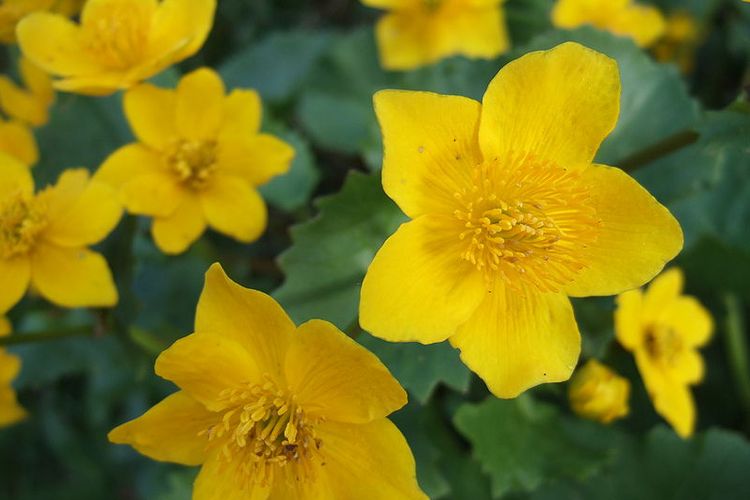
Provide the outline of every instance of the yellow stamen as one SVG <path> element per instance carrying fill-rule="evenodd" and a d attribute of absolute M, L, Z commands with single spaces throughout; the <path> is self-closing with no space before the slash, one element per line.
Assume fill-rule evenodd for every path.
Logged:
<path fill-rule="evenodd" d="M 217 151 L 216 141 L 192 141 L 180 140 L 174 144 L 167 156 L 167 163 L 172 173 L 176 175 L 181 182 L 192 189 L 198 190 L 203 188 L 207 185 L 216 169 Z"/>
<path fill-rule="evenodd" d="M 25 254 L 31 251 L 37 239 L 38 234 L 43 230 L 47 223 L 46 208 L 42 202 L 38 199 L 28 197 L 19 192 L 0 201 L 0 257 L 6 259 Z"/>

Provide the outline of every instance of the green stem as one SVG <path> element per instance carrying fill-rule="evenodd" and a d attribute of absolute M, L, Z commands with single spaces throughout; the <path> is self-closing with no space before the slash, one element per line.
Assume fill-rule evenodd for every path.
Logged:
<path fill-rule="evenodd" d="M 729 293 L 724 296 L 724 301 L 727 312 L 725 332 L 728 349 L 728 359 L 730 368 L 735 381 L 739 399 L 748 417 L 750 426 L 750 364 L 748 360 L 748 349 L 744 319 L 742 315 L 742 307 L 739 299 L 735 294 Z"/>
<path fill-rule="evenodd" d="M 24 333 L 11 335 L 10 336 L 0 337 L 0 347 L 14 345 L 29 343 L 33 343 L 50 341 L 79 336 L 93 336 L 95 328 L 91 325 L 80 325 L 80 326 L 65 328 L 65 329 Z"/>
<path fill-rule="evenodd" d="M 699 135 L 696 131 L 690 130 L 685 130 L 668 137 L 657 143 L 639 151 L 619 162 L 619 167 L 627 172 L 631 172 L 647 164 L 673 153 L 678 150 L 690 145 L 697 141 Z"/>

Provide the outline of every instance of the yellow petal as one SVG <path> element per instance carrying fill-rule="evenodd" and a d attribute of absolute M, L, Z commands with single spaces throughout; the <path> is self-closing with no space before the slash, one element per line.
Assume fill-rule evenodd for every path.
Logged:
<path fill-rule="evenodd" d="M 51 79 L 48 73 L 34 64 L 27 57 L 21 57 L 19 64 L 19 71 L 24 84 L 39 103 L 47 106 L 54 102 L 55 94 Z"/>
<path fill-rule="evenodd" d="M 249 480 L 243 480 L 247 477 L 245 471 L 240 468 L 244 465 L 242 461 L 228 461 L 218 452 L 208 457 L 200 470 L 194 484 L 192 498 L 194 500 L 265 500 L 269 498 L 271 485 L 262 486 Z M 285 500 L 292 497 L 276 497 L 272 500 Z"/>
<path fill-rule="evenodd" d="M 682 249 L 683 237 L 679 224 L 669 211 L 627 174 L 616 168 L 595 165 L 582 172 L 581 181 L 589 186 L 590 202 L 601 222 L 597 240 L 581 253 L 581 259 L 587 266 L 566 289 L 567 294 L 574 296 L 611 295 L 641 286 L 655 276 Z"/>
<path fill-rule="evenodd" d="M 376 34 L 381 65 L 388 70 L 407 70 L 412 69 L 435 62 L 443 56 L 436 46 L 434 28 L 426 16 L 415 16 L 405 13 L 395 11 L 385 15 L 376 24 Z"/>
<path fill-rule="evenodd" d="M 649 47 L 661 37 L 665 30 L 666 26 L 665 20 L 659 10 L 655 6 L 637 5 L 631 5 L 616 17 L 612 26 L 612 31 L 617 34 L 629 36 L 641 47 Z"/>
<path fill-rule="evenodd" d="M 181 203 L 169 217 L 155 217 L 151 229 L 152 235 L 157 246 L 161 251 L 167 254 L 178 254 L 183 252 L 202 235 L 206 227 L 206 223 L 202 208 L 196 196 L 186 196 Z"/>
<path fill-rule="evenodd" d="M 17 257 L 12 259 L 6 259 L 0 258 L 0 276 L 2 276 L 2 286 L 0 286 L 0 314 L 3 314 L 12 308 L 25 294 L 29 284 L 31 273 L 29 260 L 25 257 Z"/>
<path fill-rule="evenodd" d="M 471 264 L 460 258 L 461 251 L 457 235 L 460 231 L 448 225 L 443 218 L 435 216 L 423 216 L 401 226 L 382 246 L 371 263 L 362 284 L 360 303 L 360 324 L 364 330 L 388 341 L 416 341 L 427 344 L 442 341 L 455 333 L 457 327 L 463 323 L 471 316 L 486 294 L 486 289 L 483 277 Z"/>
<path fill-rule="evenodd" d="M 350 424 L 334 422 L 325 422 L 319 425 L 319 435 L 322 442 L 321 451 L 325 458 L 324 472 L 328 478 L 333 493 L 330 498 L 368 500 L 411 499 L 425 500 L 428 498 L 420 489 L 416 479 L 415 462 L 408 444 L 394 424 L 383 417 L 366 424 Z"/>
<path fill-rule="evenodd" d="M 711 337 L 714 329 L 713 319 L 707 309 L 696 299 L 690 296 L 682 296 L 666 306 L 662 316 L 662 320 L 677 332 L 682 340 L 687 345 L 691 347 L 697 347 L 706 344 Z"/>
<path fill-rule="evenodd" d="M 78 195 L 69 200 L 55 202 L 61 209 L 51 213 L 49 224 L 45 229 L 43 234 L 45 239 L 57 245 L 69 247 L 78 247 L 92 245 L 104 239 L 116 226 L 122 216 L 122 207 L 119 202 L 115 191 L 109 185 L 95 180 L 86 181 L 85 189 Z M 49 194 L 55 197 L 56 191 L 53 187 Z M 59 195 L 65 196 L 62 190 Z"/>
<path fill-rule="evenodd" d="M 106 260 L 99 254 L 84 248 L 64 248 L 44 243 L 36 244 L 32 257 L 32 272 L 31 281 L 34 288 L 44 297 L 55 304 L 65 307 L 111 307 L 117 303 L 118 295 Z"/>
<path fill-rule="evenodd" d="M 644 318 L 648 321 L 655 321 L 662 317 L 664 311 L 668 307 L 681 296 L 684 284 L 684 277 L 680 268 L 672 267 L 658 275 L 649 285 L 644 295 Z"/>
<path fill-rule="evenodd" d="M 26 196 L 32 196 L 34 189 L 34 183 L 29 168 L 16 158 L 4 152 L 0 152 L 0 200 L 5 198 L 12 194 L 20 193 Z"/>
<path fill-rule="evenodd" d="M 188 139 L 197 141 L 215 139 L 218 133 L 223 118 L 224 100 L 224 85 L 219 75 L 213 70 L 206 68 L 201 68 L 183 77 L 180 81 L 177 88 L 176 120 L 178 130 L 182 136 Z"/>
<path fill-rule="evenodd" d="M 483 379 L 492 393 L 501 398 L 513 398 L 530 388 L 543 383 L 560 382 L 568 379 L 576 365 L 580 351 L 580 336 L 570 302 L 564 294 L 542 293 L 531 287 L 515 289 L 499 284 L 477 309 L 475 314 L 450 339 L 452 345 L 461 350 L 461 358 L 468 367 Z"/>
<path fill-rule="evenodd" d="M 249 186 L 245 180 L 235 177 L 222 175 L 215 177 L 207 188 L 200 193 L 200 200 L 208 225 L 215 230 L 232 237 L 242 242 L 248 243 L 257 240 L 265 229 L 267 221 L 267 211 L 265 203 L 256 190 Z"/>
<path fill-rule="evenodd" d="M 11 385 L 11 381 L 15 378 L 20 370 L 21 362 L 19 358 L 0 349 L 0 427 L 4 427 L 15 423 L 25 418 L 27 414 L 17 401 L 16 394 Z"/>
<path fill-rule="evenodd" d="M 100 72 L 90 76 L 83 76 L 79 77 L 75 76 L 54 80 L 54 86 L 57 90 L 91 96 L 105 96 L 110 95 L 118 90 L 129 88 L 141 79 L 122 71 L 109 70 Z M 151 76 L 153 74 L 148 74 L 143 77 Z"/>
<path fill-rule="evenodd" d="M 238 177 L 256 187 L 266 183 L 272 178 L 287 172 L 296 152 L 290 145 L 274 136 L 267 134 L 262 134 L 244 138 L 236 137 L 219 142 L 218 159 L 217 163 L 222 173 Z"/>
<path fill-rule="evenodd" d="M 209 333 L 194 333 L 177 341 L 159 355 L 155 364 L 155 371 L 157 375 L 173 382 L 190 396 L 198 401 L 211 411 L 218 411 L 226 406 L 227 400 L 220 397 L 223 390 L 241 387 L 246 384 L 262 382 L 262 375 L 253 359 L 242 345 L 228 337 Z"/>
<path fill-rule="evenodd" d="M 216 8 L 216 0 L 162 0 L 153 18 L 150 38 L 151 54 L 163 53 L 166 49 L 172 51 L 169 60 L 176 62 L 195 54 L 202 46 L 213 25 L 214 12 Z"/>
<path fill-rule="evenodd" d="M 152 150 L 138 143 L 134 143 L 122 147 L 110 154 L 94 175 L 95 180 L 106 183 L 114 187 L 119 188 L 130 181 L 140 176 L 149 174 L 161 171 L 163 163 L 161 157 Z"/>
<path fill-rule="evenodd" d="M 169 396 L 154 406 L 141 416 L 117 427 L 108 434 L 109 441 L 116 444 L 126 444 L 135 448 L 138 452 L 155 460 L 172 462 L 194 466 L 204 462 L 208 443 L 207 434 L 203 432 L 220 419 L 218 415 L 209 411 L 198 402 L 181 390 Z"/>
<path fill-rule="evenodd" d="M 636 354 L 636 361 L 645 385 L 656 410 L 675 430 L 683 438 L 693 434 L 695 423 L 695 407 L 692 395 L 686 384 L 664 374 L 657 368 L 651 365 L 647 354 L 640 352 Z"/>
<path fill-rule="evenodd" d="M 156 87 L 150 84 L 141 84 L 127 91 L 124 96 L 123 101 L 124 110 L 129 123 L 136 137 L 142 142 L 158 150 L 164 150 L 178 138 L 176 125 L 177 115 L 177 95 L 175 91 Z"/>
<path fill-rule="evenodd" d="M 195 330 L 227 337 L 244 346 L 264 373 L 280 376 L 285 356 L 295 330 L 294 324 L 275 300 L 262 292 L 245 288 L 229 279 L 219 264 L 213 264 L 206 274 L 205 286 L 199 300 L 196 312 Z"/>
<path fill-rule="evenodd" d="M 220 140 L 226 141 L 232 138 L 243 138 L 257 134 L 260 129 L 262 114 L 262 106 L 260 97 L 255 90 L 234 89 L 224 100 L 223 119 L 220 132 Z"/>
<path fill-rule="evenodd" d="M 88 56 L 88 52 L 84 47 L 79 27 L 65 16 L 44 12 L 37 12 L 26 17 L 18 24 L 17 33 L 19 46 L 25 57 L 48 73 L 65 76 L 96 73 L 101 71 L 99 65 Z"/>
<path fill-rule="evenodd" d="M 128 211 L 134 214 L 164 217 L 171 215 L 187 196 L 191 196 L 175 178 L 165 171 L 156 171 L 136 177 L 122 186 L 121 192 L 122 200 Z"/>
<path fill-rule="evenodd" d="M 0 316 L 0 337 L 2 337 L 6 336 L 10 334 L 12 330 L 12 326 L 10 322 L 6 317 L 2 316 Z"/>
<path fill-rule="evenodd" d="M 452 213 L 455 207 L 454 194 L 471 185 L 472 169 L 482 162 L 477 145 L 477 133 L 481 105 L 472 99 L 455 96 L 447 96 L 424 92 L 396 91 L 387 90 L 375 93 L 374 106 L 383 135 L 384 155 L 382 176 L 384 190 L 406 214 L 413 218 L 428 213 Z"/>
<path fill-rule="evenodd" d="M 625 292 L 619 295 L 616 300 L 617 306 L 615 313 L 615 330 L 618 341 L 627 349 L 632 351 L 639 347 L 643 340 L 644 331 L 643 314 L 643 295 L 641 291 L 637 289 Z"/>
<path fill-rule="evenodd" d="M 491 5 L 487 7 L 464 7 L 462 11 L 451 15 L 449 23 L 444 23 L 437 36 L 442 40 L 438 43 L 445 47 L 445 56 L 459 54 L 475 58 L 493 58 L 507 51 L 510 45 L 510 41 L 507 33 L 504 13 L 501 8 L 496 5 Z"/>
<path fill-rule="evenodd" d="M 532 52 L 507 64 L 491 82 L 484 96 L 479 131 L 480 146 L 485 158 L 504 157 L 512 153 L 530 154 L 563 167 L 574 167 L 590 163 L 604 138 L 614 129 L 619 113 L 620 81 L 617 63 L 611 58 L 576 43 L 568 42 L 547 51 Z"/>
<path fill-rule="evenodd" d="M 0 151 L 9 154 L 28 166 L 33 166 L 38 160 L 39 154 L 35 138 L 31 130 L 20 122 L 11 121 L 9 122 L 0 122 Z"/>
<path fill-rule="evenodd" d="M 39 126 L 45 124 L 48 120 L 48 104 L 41 101 L 34 95 L 17 86 L 11 79 L 3 75 L 0 78 L 0 105 L 5 113 L 11 117 L 34 126 Z"/>
<path fill-rule="evenodd" d="M 696 384 L 702 380 L 704 375 L 705 370 L 703 360 L 697 351 L 690 349 L 685 349 L 677 354 L 671 361 L 672 363 L 673 375 L 676 380 L 685 384 Z"/>
<path fill-rule="evenodd" d="M 300 326 L 296 332 L 295 339 L 287 355 L 285 366 L 286 375 L 290 390 L 307 413 L 338 422 L 363 423 L 384 417 L 405 405 L 407 401 L 407 394 L 379 359 L 328 322 L 320 320 L 312 320 Z"/>

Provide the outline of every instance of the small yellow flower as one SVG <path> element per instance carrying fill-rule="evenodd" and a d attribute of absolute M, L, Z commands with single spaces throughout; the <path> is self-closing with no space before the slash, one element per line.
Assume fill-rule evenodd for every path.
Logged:
<path fill-rule="evenodd" d="M 19 45 L 25 56 L 50 74 L 61 77 L 53 83 L 58 90 L 94 95 L 105 95 L 131 86 L 194 54 L 203 45 L 212 25 L 217 0 L 89 0 L 83 9 L 79 26 L 63 15 L 47 12 L 39 12 L 29 15 L 18 24 L 17 31 Z"/>
<path fill-rule="evenodd" d="M 89 180 L 88 172 L 84 169 L 69 169 L 61 175 L 56 185 L 34 194 L 34 184 L 28 168 L 9 156 L 0 153 L 0 275 L 2 279 L 0 290 L 0 314 L 8 310 L 20 300 L 30 285 L 42 296 L 54 303 L 66 307 L 111 306 L 117 302 L 117 295 L 107 263 L 100 254 L 91 251 L 86 247 L 102 240 L 117 224 L 122 211 L 111 188 L 105 184 Z"/>
<path fill-rule="evenodd" d="M 27 413 L 18 403 L 15 392 L 11 384 L 13 379 L 18 375 L 21 367 L 21 360 L 16 356 L 8 353 L 3 349 L 0 348 L 0 427 L 9 426 L 25 418 Z M 0 316 L 0 337 L 8 335 L 11 331 L 11 325 L 5 317 Z"/>
<path fill-rule="evenodd" d="M 568 394 L 571 406 L 575 413 L 585 418 L 597 421 L 606 424 L 627 415 L 629 411 L 628 404 L 630 389 L 630 385 L 628 380 L 620 376 L 610 368 L 592 359 L 574 373 L 569 385 Z"/>
<path fill-rule="evenodd" d="M 693 70 L 695 50 L 701 39 L 700 29 L 694 17 L 688 11 L 677 11 L 670 14 L 666 21 L 666 29 L 663 35 L 653 47 L 653 52 L 657 60 L 664 62 L 675 62 L 680 68 L 683 73 L 689 73 Z"/>
<path fill-rule="evenodd" d="M 695 424 L 695 406 L 689 386 L 701 382 L 704 372 L 704 365 L 697 348 L 707 343 L 713 331 L 713 322 L 709 313 L 694 297 L 682 295 L 683 275 L 679 269 L 673 267 L 655 279 L 644 294 L 639 290 L 628 291 L 618 296 L 615 317 L 616 334 L 619 341 L 625 348 L 633 352 L 641 376 L 657 412 L 665 418 L 681 437 L 692 436 Z"/>
<path fill-rule="evenodd" d="M 18 22 L 26 16 L 34 12 L 47 10 L 53 6 L 56 0 L 0 0 L 0 43 L 10 44 L 15 43 L 16 39 L 15 33 Z"/>
<path fill-rule="evenodd" d="M 509 42 L 501 0 L 361 0 L 365 5 L 389 10 L 379 21 L 376 28 L 376 34 L 383 67 L 390 70 L 406 70 L 430 64 L 446 57 L 459 54 L 474 58 L 494 58 L 509 49 Z"/>
<path fill-rule="evenodd" d="M 96 178 L 117 187 L 128 210 L 132 213 L 153 217 L 152 234 L 157 245 L 163 252 L 172 254 L 182 252 L 201 236 L 207 226 L 243 242 L 252 242 L 260 236 L 266 227 L 267 212 L 265 203 L 255 188 L 287 170 L 295 153 L 289 145 L 272 135 L 259 133 L 262 109 L 259 95 L 253 90 L 234 90 L 226 97 L 223 82 L 213 70 L 204 68 L 184 76 L 175 91 L 144 84 L 127 92 L 124 99 L 125 112 L 136 136 L 141 142 L 128 145 L 113 153 L 99 169 Z"/>
<path fill-rule="evenodd" d="M 641 47 L 651 46 L 662 34 L 665 28 L 665 24 L 662 14 L 655 6 L 635 4 L 632 0 L 558 0 L 553 10 L 552 17 L 554 25 L 561 28 L 570 29 L 585 25 L 590 25 L 617 35 L 631 38 Z"/>
<path fill-rule="evenodd" d="M 16 121 L 5 121 L 0 118 L 0 152 L 5 153 L 15 158 L 25 165 L 30 167 L 37 163 L 39 154 L 36 141 L 32 132 L 26 125 Z"/>
<path fill-rule="evenodd" d="M 551 50 L 530 53 L 506 65 L 491 82 L 482 103 L 467 98 L 422 92 L 383 91 L 374 95 L 375 110 L 383 133 L 384 157 L 382 176 L 384 190 L 411 219 L 386 241 L 373 260 L 362 285 L 359 320 L 364 330 L 388 341 L 416 341 L 427 344 L 446 340 L 461 350 L 461 358 L 500 397 L 510 398 L 537 384 L 568 380 L 580 353 L 580 337 L 568 296 L 612 295 L 649 281 L 682 247 L 682 231 L 668 210 L 620 169 L 591 163 L 599 146 L 615 126 L 619 112 L 620 81 L 616 61 L 576 43 L 565 43 Z"/>
<path fill-rule="evenodd" d="M 181 390 L 163 400 L 140 417 L 114 429 L 108 436 L 113 443 L 129 444 L 152 459 L 202 466 L 194 486 L 193 500 L 269 499 L 427 499 L 416 483 L 414 460 L 404 437 L 386 417 L 406 403 L 406 393 L 376 357 L 326 321 L 312 320 L 297 328 L 272 297 L 232 282 L 217 263 L 208 270 L 205 285 L 196 310 L 195 333 L 175 342 L 156 360 L 155 373 L 175 383 Z"/>
<path fill-rule="evenodd" d="M 55 99 L 55 94 L 51 79 L 48 74 L 22 56 L 19 61 L 19 70 L 24 87 L 17 86 L 8 76 L 0 75 L 0 109 L 9 116 L 33 126 L 40 126 L 46 124 L 49 120 L 49 109 Z"/>

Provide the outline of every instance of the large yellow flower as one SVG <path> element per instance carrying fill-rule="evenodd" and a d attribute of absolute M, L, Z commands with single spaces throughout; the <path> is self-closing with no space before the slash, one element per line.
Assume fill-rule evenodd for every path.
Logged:
<path fill-rule="evenodd" d="M 194 500 L 332 499 L 425 499 L 416 482 L 414 460 L 405 439 L 386 416 L 406 404 L 406 393 L 379 360 L 328 322 L 315 319 L 297 327 L 269 295 L 242 287 L 230 280 L 217 263 L 210 268 L 197 308 L 194 333 L 176 342 L 158 357 L 155 368 L 158 375 L 174 382 L 181 390 L 163 400 L 140 417 L 113 430 L 109 435 L 111 442 L 129 444 L 152 459 L 202 466 L 194 486 Z"/>
<path fill-rule="evenodd" d="M 0 153 L 0 274 L 2 281 L 0 288 L 0 314 L 8 310 L 20 300 L 30 285 L 41 295 L 52 302 L 65 307 L 112 306 L 117 302 L 117 295 L 107 263 L 101 255 L 89 250 L 87 246 L 97 243 L 109 234 L 120 218 L 122 210 L 112 189 L 105 184 L 90 180 L 86 169 L 69 169 L 61 175 L 56 185 L 34 195 L 34 184 L 28 168 L 9 156 Z"/>
<path fill-rule="evenodd" d="M 657 8 L 649 5 L 639 5 L 630 0 L 558 0 L 553 10 L 552 16 L 553 22 L 557 27 L 570 29 L 585 25 L 591 25 L 614 34 L 632 38 L 640 47 L 648 47 L 658 40 L 665 28 L 665 22 L 661 13 Z"/>
<path fill-rule="evenodd" d="M 26 125 L 17 121 L 5 121 L 0 118 L 0 152 L 10 155 L 29 167 L 34 165 L 38 160 L 39 153 L 36 141 L 32 132 Z"/>
<path fill-rule="evenodd" d="M 18 375 L 21 367 L 21 361 L 17 356 L 7 353 L 4 349 L 0 349 L 0 427 L 11 425 L 25 418 L 26 412 L 18 403 L 15 392 L 11 384 L 13 379 Z M 11 330 L 10 322 L 4 317 L 0 316 L 0 337 L 8 335 Z"/>
<path fill-rule="evenodd" d="M 55 98 L 55 94 L 51 79 L 48 74 L 22 56 L 18 64 L 21 77 L 24 87 L 17 86 L 8 76 L 0 75 L 0 109 L 9 116 L 33 126 L 40 126 L 46 124 L 49 120 L 49 109 Z"/>
<path fill-rule="evenodd" d="M 366 5 L 389 10 L 377 23 L 376 33 L 382 66 L 391 70 L 406 70 L 433 63 L 443 58 L 459 54 L 475 58 L 493 58 L 506 51 L 510 45 L 506 29 L 504 14 L 501 4 L 503 0 L 361 0 Z"/>
<path fill-rule="evenodd" d="M 124 105 L 129 122 L 140 142 L 125 146 L 111 155 L 98 171 L 96 178 L 119 188 L 126 208 L 132 213 L 154 217 L 152 233 L 157 246 L 166 253 L 181 253 L 200 236 L 207 226 L 243 242 L 252 242 L 260 236 L 266 227 L 267 213 L 265 203 L 255 188 L 287 170 L 295 153 L 290 146 L 272 135 L 259 133 L 262 109 L 259 95 L 253 90 L 235 90 L 227 96 L 221 78 L 212 70 L 204 68 L 183 77 L 176 91 L 163 89 L 147 84 L 136 87 L 125 94 Z"/>
<path fill-rule="evenodd" d="M 381 91 L 373 99 L 384 140 L 383 188 L 411 219 L 384 243 L 368 269 L 361 291 L 360 324 L 375 336 L 391 341 L 439 342 L 449 338 L 467 365 L 485 380 L 493 394 L 510 398 L 537 384 L 568 380 L 580 353 L 580 337 L 568 296 L 610 295 L 642 285 L 656 274 L 682 247 L 682 231 L 673 216 L 633 179 L 618 168 L 592 164 L 597 149 L 616 124 L 619 111 L 620 81 L 616 61 L 573 42 L 546 51 L 530 53 L 504 67 L 490 84 L 481 104 L 471 99 L 423 92 Z"/>
<path fill-rule="evenodd" d="M 630 391 L 630 382 L 625 378 L 620 376 L 610 368 L 595 360 L 591 359 L 583 366 L 576 371 L 571 379 L 568 390 L 570 404 L 575 413 L 583 417 L 606 424 L 627 415 L 629 410 L 628 403 Z"/>
<path fill-rule="evenodd" d="M 657 412 L 665 418 L 681 437 L 692 436 L 695 424 L 695 406 L 689 387 L 701 381 L 704 373 L 704 365 L 697 348 L 707 343 L 713 331 L 713 322 L 709 313 L 694 297 L 682 295 L 683 275 L 679 269 L 673 267 L 655 279 L 644 294 L 639 290 L 627 291 L 618 297 L 615 318 L 617 338 L 624 347 L 634 353 L 638 369 Z"/>
<path fill-rule="evenodd" d="M 60 90 L 93 95 L 104 95 L 133 85 L 194 54 L 203 44 L 212 26 L 216 0 L 89 0 L 83 9 L 79 26 L 63 15 L 46 12 L 39 12 L 29 15 L 18 24 L 17 31 L 19 45 L 25 56 L 49 73 L 61 77 L 53 84 Z"/>

